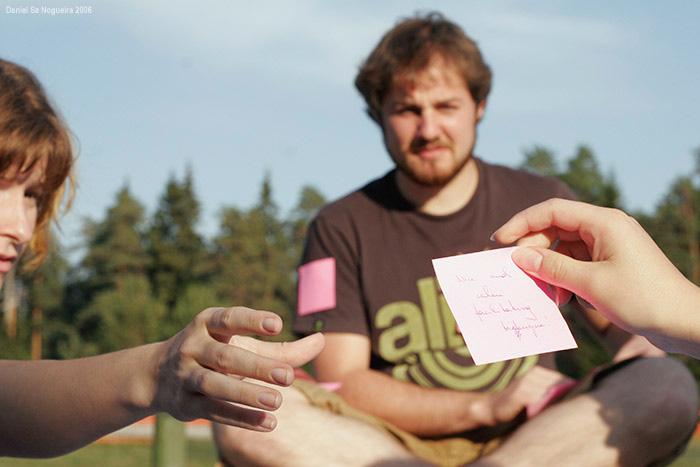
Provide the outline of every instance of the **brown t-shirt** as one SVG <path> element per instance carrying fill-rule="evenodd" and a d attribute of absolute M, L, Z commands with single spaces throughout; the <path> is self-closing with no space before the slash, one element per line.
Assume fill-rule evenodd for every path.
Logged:
<path fill-rule="evenodd" d="M 432 216 L 418 212 L 398 191 L 393 171 L 323 208 L 310 226 L 302 264 L 328 257 L 335 258 L 335 307 L 296 317 L 294 328 L 300 335 L 316 331 L 354 333 L 369 336 L 372 349 L 371 368 L 387 373 L 399 380 L 412 382 L 423 386 L 477 391 L 503 389 L 516 376 L 530 369 L 538 360 L 534 356 L 475 367 L 434 276 L 431 259 L 463 253 L 481 251 L 495 246 L 489 239 L 490 235 L 514 214 L 527 207 L 553 197 L 574 198 L 573 193 L 559 181 L 476 160 L 479 172 L 479 182 L 473 197 L 465 207 L 448 216 Z"/>

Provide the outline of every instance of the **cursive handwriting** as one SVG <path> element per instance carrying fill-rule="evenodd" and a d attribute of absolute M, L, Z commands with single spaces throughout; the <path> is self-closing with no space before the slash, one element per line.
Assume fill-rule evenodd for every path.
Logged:
<path fill-rule="evenodd" d="M 491 306 L 491 308 L 498 307 L 499 311 L 504 313 L 517 312 L 526 312 L 525 319 L 537 320 L 538 318 L 537 316 L 529 305 L 518 306 L 513 304 L 509 298 L 507 305 L 500 303 Z"/>
<path fill-rule="evenodd" d="M 490 277 L 496 279 L 512 278 L 512 276 L 508 271 L 505 265 L 502 270 L 502 272 L 498 273 L 494 273 L 490 274 Z"/>
<path fill-rule="evenodd" d="M 461 283 L 468 282 L 473 282 L 476 280 L 472 277 L 466 276 L 461 274 L 457 274 L 456 277 L 457 282 Z"/>
<path fill-rule="evenodd" d="M 485 316 L 494 315 L 499 315 L 503 313 L 516 313 L 520 312 L 523 313 L 522 318 L 531 321 L 538 321 L 539 318 L 532 309 L 530 305 L 526 305 L 518 306 L 512 303 L 512 302 L 509 298 L 506 304 L 499 302 L 494 304 L 488 305 L 488 308 L 479 307 L 474 302 L 472 306 L 475 315 L 483 322 Z"/>
<path fill-rule="evenodd" d="M 531 330 L 535 338 L 538 338 L 537 329 L 545 327 L 545 324 L 541 323 L 530 323 L 522 325 L 512 321 L 512 324 L 507 324 L 501 321 L 501 325 L 504 331 L 509 332 L 513 332 L 518 339 L 522 339 L 523 331 Z"/>
<path fill-rule="evenodd" d="M 476 297 L 477 298 L 481 299 L 488 298 L 494 298 L 503 297 L 502 293 L 492 291 L 488 286 L 484 285 L 483 285 L 481 289 L 481 291 L 477 292 Z"/>

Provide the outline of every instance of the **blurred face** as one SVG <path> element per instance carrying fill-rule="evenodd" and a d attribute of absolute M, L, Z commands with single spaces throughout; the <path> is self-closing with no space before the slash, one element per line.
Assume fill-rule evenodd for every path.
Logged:
<path fill-rule="evenodd" d="M 31 239 L 33 235 L 36 224 L 38 212 L 37 200 L 40 193 L 43 173 L 43 165 L 39 163 L 29 171 L 22 172 L 15 167 L 7 170 L 4 174 L 0 175 L 0 286 L 4 280 L 5 276 L 14 266 Z"/>
<path fill-rule="evenodd" d="M 382 108 L 382 119 L 385 144 L 398 169 L 420 185 L 435 186 L 445 185 L 464 167 L 471 157 L 476 139 L 476 126 L 483 115 L 486 102 L 476 105 L 462 77 L 449 65 L 440 60 L 433 60 L 428 67 L 411 79 L 398 79 L 385 99 Z"/>

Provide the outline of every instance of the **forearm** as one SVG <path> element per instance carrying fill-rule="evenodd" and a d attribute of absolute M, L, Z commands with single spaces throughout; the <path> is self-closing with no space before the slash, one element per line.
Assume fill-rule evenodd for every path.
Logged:
<path fill-rule="evenodd" d="M 676 353 L 682 353 L 700 359 L 700 289 L 689 281 L 684 281 L 678 288 L 664 298 L 664 304 L 659 304 L 655 314 L 657 321 L 648 329 L 641 330 L 640 333 L 646 337 L 657 346 L 669 352 Z"/>
<path fill-rule="evenodd" d="M 457 391 L 446 389 L 424 388 L 414 384 L 398 381 L 385 374 L 372 370 L 358 370 L 348 374 L 342 381 L 342 385 L 338 392 L 353 406 L 385 420 L 407 431 L 420 436 L 436 436 L 457 433 L 493 423 L 488 406 L 488 394 Z"/>
<path fill-rule="evenodd" d="M 129 424 L 154 412 L 152 405 L 157 368 L 155 362 L 160 343 L 144 346 L 95 357 L 62 361 L 0 361 L 0 379 L 2 386 L 0 393 L 0 411 L 2 418 L 0 425 L 0 455 L 43 457 L 59 455 L 81 447 L 106 434 Z"/>

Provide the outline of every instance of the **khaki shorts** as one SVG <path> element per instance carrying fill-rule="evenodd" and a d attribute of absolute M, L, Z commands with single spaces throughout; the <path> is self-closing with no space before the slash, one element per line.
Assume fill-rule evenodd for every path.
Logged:
<path fill-rule="evenodd" d="M 336 414 L 361 420 L 382 430 L 393 436 L 414 456 L 436 465 L 448 467 L 468 464 L 493 451 L 504 441 L 506 437 L 526 421 L 527 417 L 524 410 L 513 422 L 499 426 L 498 431 L 490 429 L 488 433 L 483 430 L 475 430 L 464 436 L 435 439 L 420 438 L 381 419 L 361 411 L 351 406 L 340 396 L 333 392 L 328 391 L 312 382 L 299 379 L 292 385 L 307 397 L 311 405 L 325 409 Z M 636 360 L 635 358 L 599 367 L 591 372 L 560 400 L 567 400 L 590 391 L 605 377 Z M 691 437 L 692 431 L 686 440 L 669 456 L 650 465 L 657 466 L 666 465 L 682 453 Z"/>

